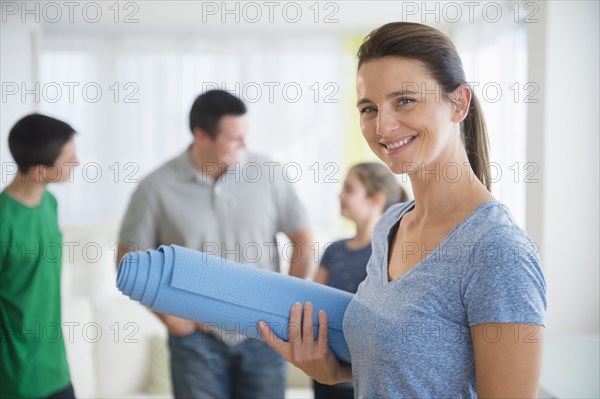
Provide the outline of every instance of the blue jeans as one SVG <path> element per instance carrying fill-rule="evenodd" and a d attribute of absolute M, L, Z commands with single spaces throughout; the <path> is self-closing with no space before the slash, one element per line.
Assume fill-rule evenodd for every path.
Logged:
<path fill-rule="evenodd" d="M 74 390 L 72 384 L 69 384 L 69 386 L 47 397 L 47 399 L 74 399 L 76 398 Z"/>
<path fill-rule="evenodd" d="M 210 334 L 197 330 L 193 333 L 182 337 L 169 335 L 169 344 L 171 355 L 171 366 L 174 394 L 176 399 L 202 399 L 207 398 L 224 399 L 228 398 L 237 399 L 284 399 L 287 382 L 287 369 L 285 361 L 263 341 L 250 339 L 233 346 L 228 346 Z"/>
<path fill-rule="evenodd" d="M 313 390 L 315 399 L 355 399 L 354 391 L 352 383 L 348 383 L 346 382 L 338 384 L 330 385 L 321 384 L 313 379 Z"/>

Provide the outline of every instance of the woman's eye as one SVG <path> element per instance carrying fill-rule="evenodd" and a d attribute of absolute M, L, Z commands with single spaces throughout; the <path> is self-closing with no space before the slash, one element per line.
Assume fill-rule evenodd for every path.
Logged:
<path fill-rule="evenodd" d="M 406 105 L 410 104 L 414 102 L 414 100 L 409 98 L 398 99 L 398 105 Z"/>
<path fill-rule="evenodd" d="M 375 111 L 376 110 L 372 107 L 366 107 L 362 109 L 361 108 L 360 113 L 370 113 Z"/>

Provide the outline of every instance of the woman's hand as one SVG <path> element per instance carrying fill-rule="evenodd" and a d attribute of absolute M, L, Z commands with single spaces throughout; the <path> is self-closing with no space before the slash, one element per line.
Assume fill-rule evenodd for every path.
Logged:
<path fill-rule="evenodd" d="M 322 309 L 318 314 L 319 329 L 316 343 L 314 339 L 313 304 L 307 301 L 304 308 L 304 314 L 302 319 L 303 308 L 301 303 L 295 303 L 290 312 L 289 335 L 289 342 L 285 342 L 277 337 L 263 321 L 259 322 L 259 328 L 263 338 L 271 348 L 277 352 L 287 361 L 293 364 L 317 381 L 324 384 L 332 384 L 352 380 L 350 364 L 340 362 L 330 350 L 327 343 L 328 333 L 327 315 Z"/>

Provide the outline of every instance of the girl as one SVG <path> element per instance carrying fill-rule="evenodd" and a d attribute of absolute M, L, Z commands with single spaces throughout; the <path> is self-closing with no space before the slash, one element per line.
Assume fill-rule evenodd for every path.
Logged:
<path fill-rule="evenodd" d="M 372 254 L 367 267 L 367 276 L 345 312 L 343 328 L 353 364 L 340 363 L 327 346 L 327 314 L 318 311 L 318 340 L 313 339 L 313 304 L 295 304 L 290 311 L 290 327 L 303 321 L 301 338 L 286 343 L 274 336 L 264 322 L 260 324 L 261 332 L 271 347 L 319 382 L 329 384 L 353 380 L 357 397 L 536 397 L 541 362 L 546 296 L 546 285 L 534 244 L 526 233 L 516 225 L 507 207 L 491 195 L 487 166 L 489 162 L 485 124 L 479 105 L 468 84 L 457 50 L 449 39 L 436 29 L 421 24 L 400 22 L 383 25 L 368 36 L 358 51 L 357 102 L 362 133 L 373 152 L 396 174 L 409 174 L 415 200 L 391 206 L 373 230 Z"/>
<path fill-rule="evenodd" d="M 406 194 L 387 167 L 378 163 L 373 162 L 357 164 L 350 169 L 344 182 L 343 189 L 339 196 L 342 216 L 352 220 L 356 225 L 356 235 L 352 238 L 337 241 L 328 246 L 323 256 L 315 278 L 315 282 L 350 292 L 355 293 L 359 284 L 366 278 L 366 267 L 371 254 L 371 238 L 374 226 L 384 211 L 397 202 L 405 202 L 409 199 Z M 354 398 L 352 383 L 346 382 L 334 385 L 325 385 L 313 380 L 315 399 L 331 399 Z"/>

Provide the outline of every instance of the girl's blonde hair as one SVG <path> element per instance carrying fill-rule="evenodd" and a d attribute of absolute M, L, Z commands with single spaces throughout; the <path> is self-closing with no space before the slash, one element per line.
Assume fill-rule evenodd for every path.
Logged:
<path fill-rule="evenodd" d="M 349 171 L 355 173 L 361 183 L 365 186 L 367 194 L 370 197 L 382 191 L 386 196 L 386 203 L 383 210 L 387 210 L 392 205 L 399 202 L 405 202 L 409 200 L 408 195 L 398 182 L 395 176 L 387 167 L 382 164 L 374 162 L 367 162 L 354 165 Z"/>

